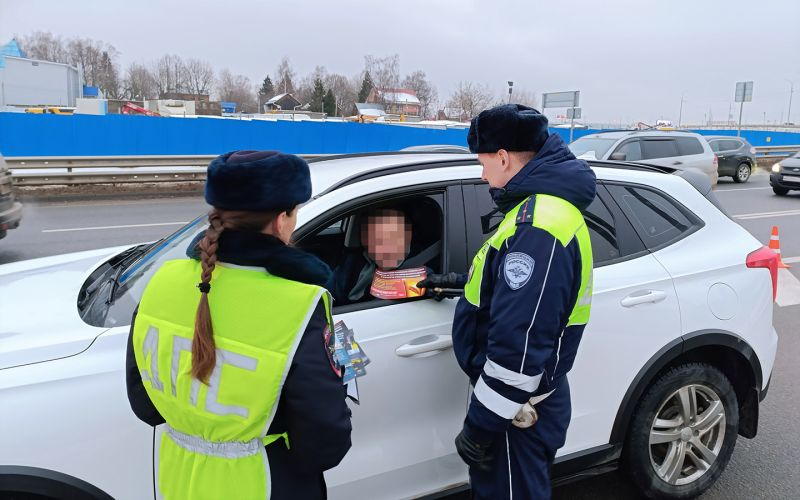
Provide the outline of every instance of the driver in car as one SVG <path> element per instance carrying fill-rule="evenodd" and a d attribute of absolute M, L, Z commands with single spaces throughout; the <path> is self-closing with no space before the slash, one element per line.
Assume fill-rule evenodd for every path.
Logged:
<path fill-rule="evenodd" d="M 327 287 L 338 304 L 359 302 L 371 298 L 370 292 L 376 271 L 388 271 L 407 268 L 405 264 L 411 248 L 412 232 L 412 225 L 402 210 L 388 208 L 378 208 L 368 211 L 361 223 L 361 252 L 356 251 L 348 252 L 341 263 L 335 268 Z"/>

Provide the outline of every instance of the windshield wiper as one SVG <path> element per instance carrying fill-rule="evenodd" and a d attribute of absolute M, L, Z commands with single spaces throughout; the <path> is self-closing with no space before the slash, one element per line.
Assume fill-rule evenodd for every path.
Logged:
<path fill-rule="evenodd" d="M 108 297 L 106 300 L 106 305 L 112 305 L 114 302 L 116 292 L 119 286 L 119 281 L 120 277 L 125 270 L 142 256 L 146 254 L 154 247 L 163 240 L 159 240 L 152 243 L 140 245 L 129 250 L 130 253 L 111 267 L 116 270 L 112 278 L 108 281 L 111 285 L 111 289 Z"/>

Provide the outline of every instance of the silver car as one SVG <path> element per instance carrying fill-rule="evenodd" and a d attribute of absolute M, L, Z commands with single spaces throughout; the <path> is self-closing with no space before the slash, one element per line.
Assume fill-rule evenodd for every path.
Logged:
<path fill-rule="evenodd" d="M 681 170 L 696 169 L 708 176 L 712 184 L 716 186 L 718 179 L 718 159 L 703 136 L 692 132 L 652 130 L 654 131 L 627 131 L 605 132 L 584 136 L 571 143 L 569 147 L 576 156 L 587 159 L 625 161 L 632 162 L 641 162 Z"/>

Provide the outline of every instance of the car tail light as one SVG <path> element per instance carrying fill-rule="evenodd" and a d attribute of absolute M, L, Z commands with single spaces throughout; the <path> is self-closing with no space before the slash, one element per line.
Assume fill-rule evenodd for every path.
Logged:
<path fill-rule="evenodd" d="M 718 159 L 717 155 L 714 155 L 713 163 L 714 167 L 718 167 Z"/>
<path fill-rule="evenodd" d="M 773 300 L 776 300 L 777 290 L 778 256 L 774 251 L 766 247 L 761 247 L 761 248 L 747 255 L 746 264 L 748 268 L 765 268 L 769 270 L 772 281 L 773 291 Z"/>

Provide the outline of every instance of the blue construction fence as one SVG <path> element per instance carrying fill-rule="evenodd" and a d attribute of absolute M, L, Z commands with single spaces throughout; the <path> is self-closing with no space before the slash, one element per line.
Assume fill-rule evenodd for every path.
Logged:
<path fill-rule="evenodd" d="M 190 155 L 218 154 L 236 149 L 271 149 L 300 154 L 321 154 L 390 151 L 416 145 L 435 144 L 466 145 L 466 129 L 435 129 L 374 123 L 370 124 L 335 122 L 240 120 L 211 118 L 173 118 L 119 115 L 75 115 L 71 116 L 16 113 L 0 113 L 0 153 L 8 157 L 23 156 Z M 754 146 L 800 145 L 800 133 L 743 130 L 742 135 Z M 736 130 L 696 130 L 704 135 L 736 135 Z M 574 129 L 574 139 L 600 131 L 593 129 Z M 557 128 L 550 130 L 569 140 L 569 129 Z"/>

